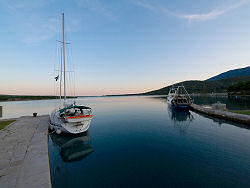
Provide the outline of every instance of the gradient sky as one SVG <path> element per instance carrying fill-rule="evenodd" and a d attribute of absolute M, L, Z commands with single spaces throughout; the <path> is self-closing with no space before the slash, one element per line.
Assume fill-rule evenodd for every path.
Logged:
<path fill-rule="evenodd" d="M 1 59 L 0 78 L 0 94 L 28 94 L 39 95 L 54 94 L 54 68 L 58 63 L 60 45 L 55 41 L 61 39 L 61 12 L 65 13 L 66 40 L 71 43 L 67 48 L 67 58 L 72 70 L 73 64 L 76 74 L 76 95 L 100 95 L 143 92 L 160 88 L 173 83 L 186 80 L 203 80 L 222 72 L 232 69 L 249 66 L 250 56 L 250 0 L 188 0 L 81 0 L 10 0 L 0 0 L 0 55 Z"/>

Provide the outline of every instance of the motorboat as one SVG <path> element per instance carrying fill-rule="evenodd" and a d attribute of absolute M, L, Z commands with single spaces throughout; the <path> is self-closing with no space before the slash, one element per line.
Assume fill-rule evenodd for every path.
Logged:
<path fill-rule="evenodd" d="M 192 99 L 183 85 L 179 86 L 175 86 L 170 89 L 167 99 L 167 101 L 170 107 L 175 109 L 176 110 L 188 110 L 190 106 L 193 102 L 193 100 Z"/>

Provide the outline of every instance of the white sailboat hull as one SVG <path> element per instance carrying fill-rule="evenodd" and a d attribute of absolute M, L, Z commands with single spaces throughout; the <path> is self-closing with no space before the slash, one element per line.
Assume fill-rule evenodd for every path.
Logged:
<path fill-rule="evenodd" d="M 59 112 L 57 111 L 55 111 L 51 113 L 50 118 L 50 124 L 51 128 L 55 130 L 56 131 L 60 131 L 66 133 L 76 134 L 85 132 L 89 129 L 92 118 L 93 117 L 87 118 L 81 118 L 72 122 L 67 122 L 63 120 L 63 119 L 59 117 Z"/>

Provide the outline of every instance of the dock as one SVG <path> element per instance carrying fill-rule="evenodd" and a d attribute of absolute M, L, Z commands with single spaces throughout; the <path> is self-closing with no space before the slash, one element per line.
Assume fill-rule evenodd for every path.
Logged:
<path fill-rule="evenodd" d="M 190 107 L 191 110 L 196 112 L 206 114 L 206 115 L 230 121 L 243 124 L 248 125 L 250 126 L 250 117 L 249 115 L 239 114 L 234 113 L 224 110 L 218 110 L 210 108 L 206 108 L 202 106 L 194 104 L 193 103 Z"/>
<path fill-rule="evenodd" d="M 51 187 L 50 170 L 49 164 L 48 147 L 48 121 L 49 117 L 47 114 L 46 116 L 32 117 L 22 117 L 18 118 L 15 122 L 9 125 L 3 130 L 0 131 L 0 146 L 1 150 L 0 155 L 0 188 L 6 188 L 10 187 L 13 188 L 27 188 L 32 187 L 41 188 L 39 187 L 49 188 Z"/>

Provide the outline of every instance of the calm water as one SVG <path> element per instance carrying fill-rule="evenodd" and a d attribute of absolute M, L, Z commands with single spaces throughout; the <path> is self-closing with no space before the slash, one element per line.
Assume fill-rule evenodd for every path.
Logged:
<path fill-rule="evenodd" d="M 34 113 L 32 112 L 37 112 L 39 116 L 40 115 L 45 115 L 49 113 L 58 106 L 59 102 L 58 100 L 35 100 L 31 101 L 16 101 L 4 102 L 0 102 L 0 106 L 2 106 L 3 111 L 0 115 L 0 119 L 15 118 L 22 116 L 30 116 Z M 246 98 L 234 97 L 229 98 L 225 97 L 193 97 L 194 100 L 196 104 L 208 105 L 216 102 L 219 101 L 227 104 L 227 108 L 231 110 L 246 109 L 250 109 L 250 97 Z M 89 97 L 87 98 L 81 98 L 77 99 L 77 101 L 83 104 L 93 105 L 95 106 L 96 105 L 100 106 L 101 105 L 103 101 L 110 101 L 110 97 Z M 148 96 L 149 97 L 136 97 L 137 99 L 144 98 L 152 98 Z M 128 98 L 132 98 L 130 97 L 118 97 L 123 99 Z M 154 96 L 154 98 L 160 98 L 160 96 Z M 110 102 L 106 105 L 110 106 Z M 114 98 L 118 98 L 116 97 L 112 97 L 112 99 Z M 106 107 L 104 108 L 108 108 L 110 107 Z"/>
<path fill-rule="evenodd" d="M 88 105 L 93 108 L 94 118 L 88 132 L 78 136 L 60 135 L 51 135 L 49 139 L 49 147 L 52 182 L 54 188 L 73 187 L 250 187 L 250 130 L 240 125 L 233 125 L 230 123 L 205 117 L 193 112 L 187 113 L 175 113 L 169 110 L 165 99 L 145 97 L 108 97 L 104 98 L 93 98 L 79 99 L 79 103 Z"/>

